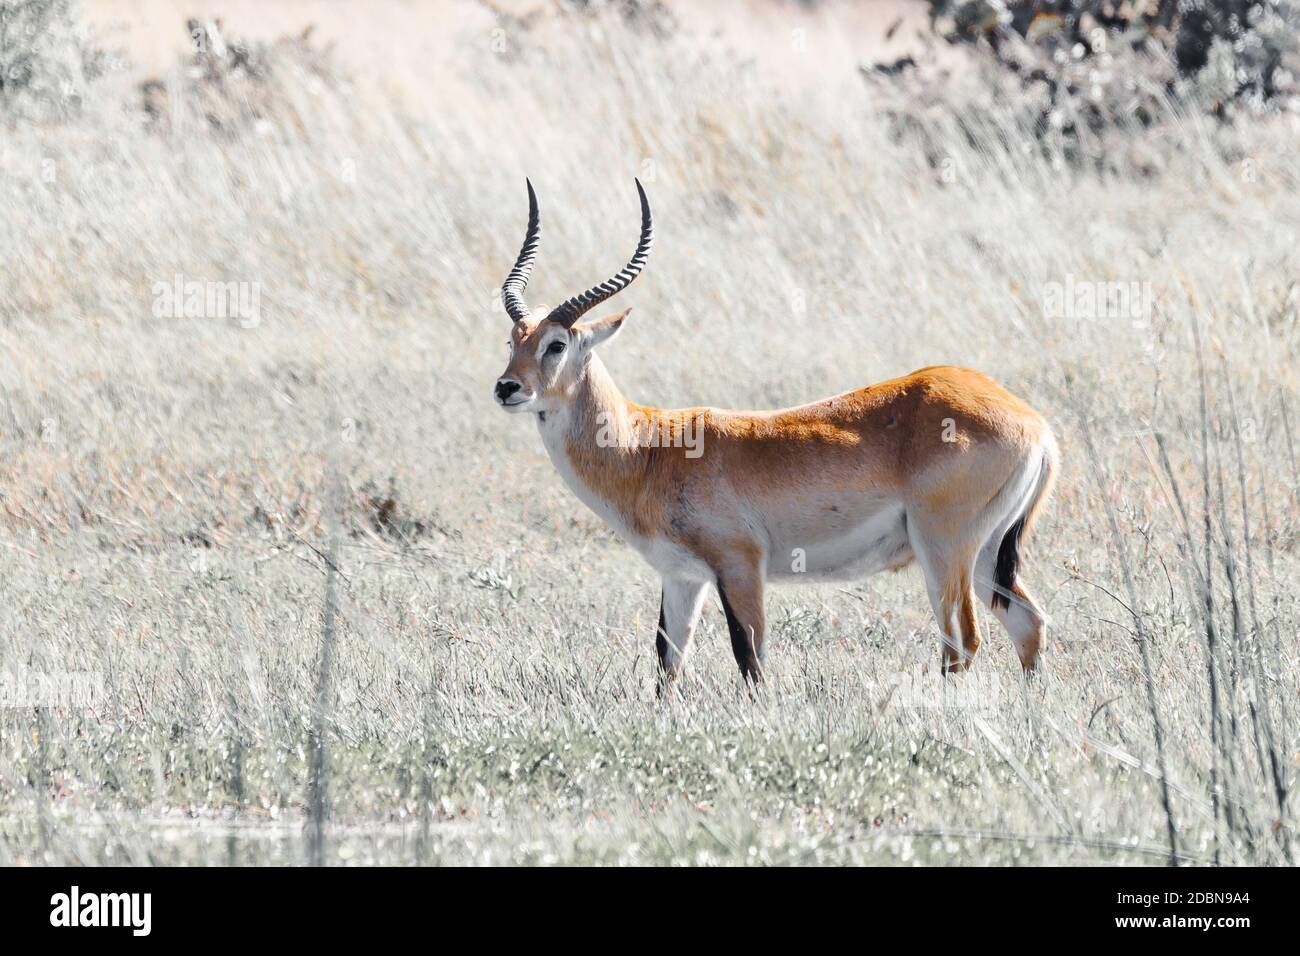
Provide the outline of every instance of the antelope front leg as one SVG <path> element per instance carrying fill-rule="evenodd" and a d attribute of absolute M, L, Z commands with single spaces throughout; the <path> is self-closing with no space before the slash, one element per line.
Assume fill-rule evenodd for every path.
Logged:
<path fill-rule="evenodd" d="M 760 568 L 755 564 L 742 567 L 733 567 L 719 573 L 717 586 L 727 620 L 734 656 L 744 679 L 756 685 L 763 680 L 762 665 L 765 635 L 765 626 L 762 576 Z"/>
<path fill-rule="evenodd" d="M 658 693 L 661 697 L 680 674 L 701 610 L 706 587 L 705 583 L 664 578 L 659 623 L 655 640 L 659 663 Z"/>

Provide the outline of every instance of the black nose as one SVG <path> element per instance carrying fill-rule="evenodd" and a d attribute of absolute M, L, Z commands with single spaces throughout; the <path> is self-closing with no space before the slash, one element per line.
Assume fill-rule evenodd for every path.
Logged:
<path fill-rule="evenodd" d="M 521 385 L 517 381 L 502 379 L 497 382 L 495 388 L 495 393 L 498 401 L 504 401 L 521 389 Z"/>

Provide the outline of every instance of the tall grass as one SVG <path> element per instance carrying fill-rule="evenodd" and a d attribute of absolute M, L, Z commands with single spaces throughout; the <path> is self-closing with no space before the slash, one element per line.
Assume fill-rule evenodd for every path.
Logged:
<path fill-rule="evenodd" d="M 126 79 L 104 107 L 56 125 L 18 125 L 0 151 L 0 259 L 0 671 L 14 675 L 98 674 L 104 691 L 88 702 L 0 710 L 0 862 L 1294 862 L 1297 666 L 1295 389 L 1298 163 L 1284 119 L 1226 128 L 1171 105 L 1167 123 L 1098 172 L 1030 144 L 1016 103 L 987 100 L 991 136 L 974 136 L 959 111 L 977 87 L 925 105 L 815 66 L 833 34 L 809 29 L 810 50 L 788 50 L 789 31 L 811 14 L 775 7 L 770 46 L 745 49 L 683 29 L 665 36 L 616 15 L 452 24 L 424 76 L 324 81 L 286 63 L 246 124 L 216 128 L 177 108 L 178 123 L 150 128 Z M 651 404 L 762 407 L 802 402 L 937 362 L 989 371 L 1049 417 L 1063 446 L 1063 475 L 1024 572 L 1051 615 L 1046 673 L 1027 686 L 997 625 L 964 685 L 932 679 L 939 644 L 916 573 L 772 593 L 769 691 L 756 702 L 741 693 L 715 608 L 691 658 L 682 703 L 656 702 L 652 647 L 658 596 L 653 575 L 560 485 L 529 423 L 501 415 L 489 401 L 508 330 L 495 293 L 523 233 L 526 174 L 540 191 L 544 240 L 529 298 L 552 303 L 617 268 L 636 239 L 635 174 L 647 182 L 660 239 L 646 273 L 622 298 L 636 310 L 605 360 L 629 396 Z M 155 317 L 156 286 L 177 276 L 259 286 L 258 320 Z M 1049 315 L 1048 292 L 1069 283 L 1149 283 L 1151 309 L 1117 318 Z M 162 80 L 185 103 L 186 72 Z"/>

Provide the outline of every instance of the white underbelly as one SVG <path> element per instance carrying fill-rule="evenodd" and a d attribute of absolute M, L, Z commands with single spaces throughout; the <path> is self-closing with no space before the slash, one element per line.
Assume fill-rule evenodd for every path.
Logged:
<path fill-rule="evenodd" d="M 754 515 L 767 534 L 767 577 L 778 579 L 855 579 L 906 564 L 912 560 L 903 505 L 898 501 L 880 500 L 867 505 L 858 502 L 856 507 L 827 506 L 812 515 L 798 507 L 777 521 Z M 547 449 L 562 478 L 579 499 L 601 518 L 664 577 L 710 582 L 715 578 L 714 570 L 693 551 L 666 536 L 644 536 L 633 530 L 619 509 L 584 483 L 575 472 L 564 453 L 558 421 L 541 429 Z"/>
<path fill-rule="evenodd" d="M 784 534 L 781 543 L 774 541 L 768 562 L 769 578 L 800 579 L 856 579 L 907 564 L 912 558 L 903 505 L 889 502 L 848 526 L 830 527 L 815 535 Z"/>

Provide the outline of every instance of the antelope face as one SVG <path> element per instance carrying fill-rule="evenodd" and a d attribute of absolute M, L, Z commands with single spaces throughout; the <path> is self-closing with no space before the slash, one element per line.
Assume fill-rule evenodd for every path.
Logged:
<path fill-rule="evenodd" d="M 550 318 L 534 323 L 527 320 L 516 322 L 511 335 L 509 364 L 494 386 L 496 402 L 509 412 L 554 412 L 568 400 L 581 377 L 592 349 L 597 345 L 613 337 L 631 309 L 597 319 L 568 326 Z"/>
<path fill-rule="evenodd" d="M 543 412 L 552 410 L 575 381 L 574 336 L 571 330 L 558 323 L 546 319 L 535 323 L 524 320 L 515 323 L 511 334 L 509 363 L 495 385 L 494 393 L 497 403 L 509 412 Z"/>
<path fill-rule="evenodd" d="M 568 401 L 586 369 L 592 348 L 616 334 L 629 310 L 581 322 L 586 312 L 628 286 L 643 268 L 654 238 L 648 198 L 637 180 L 642 216 L 641 236 L 631 261 L 610 279 L 562 303 L 541 319 L 533 316 L 523 298 L 540 242 L 540 221 L 536 195 L 529 181 L 529 224 L 518 259 L 501 288 L 502 301 L 514 324 L 511 334 L 509 363 L 494 387 L 495 401 L 509 412 L 543 413 L 556 410 Z"/>

